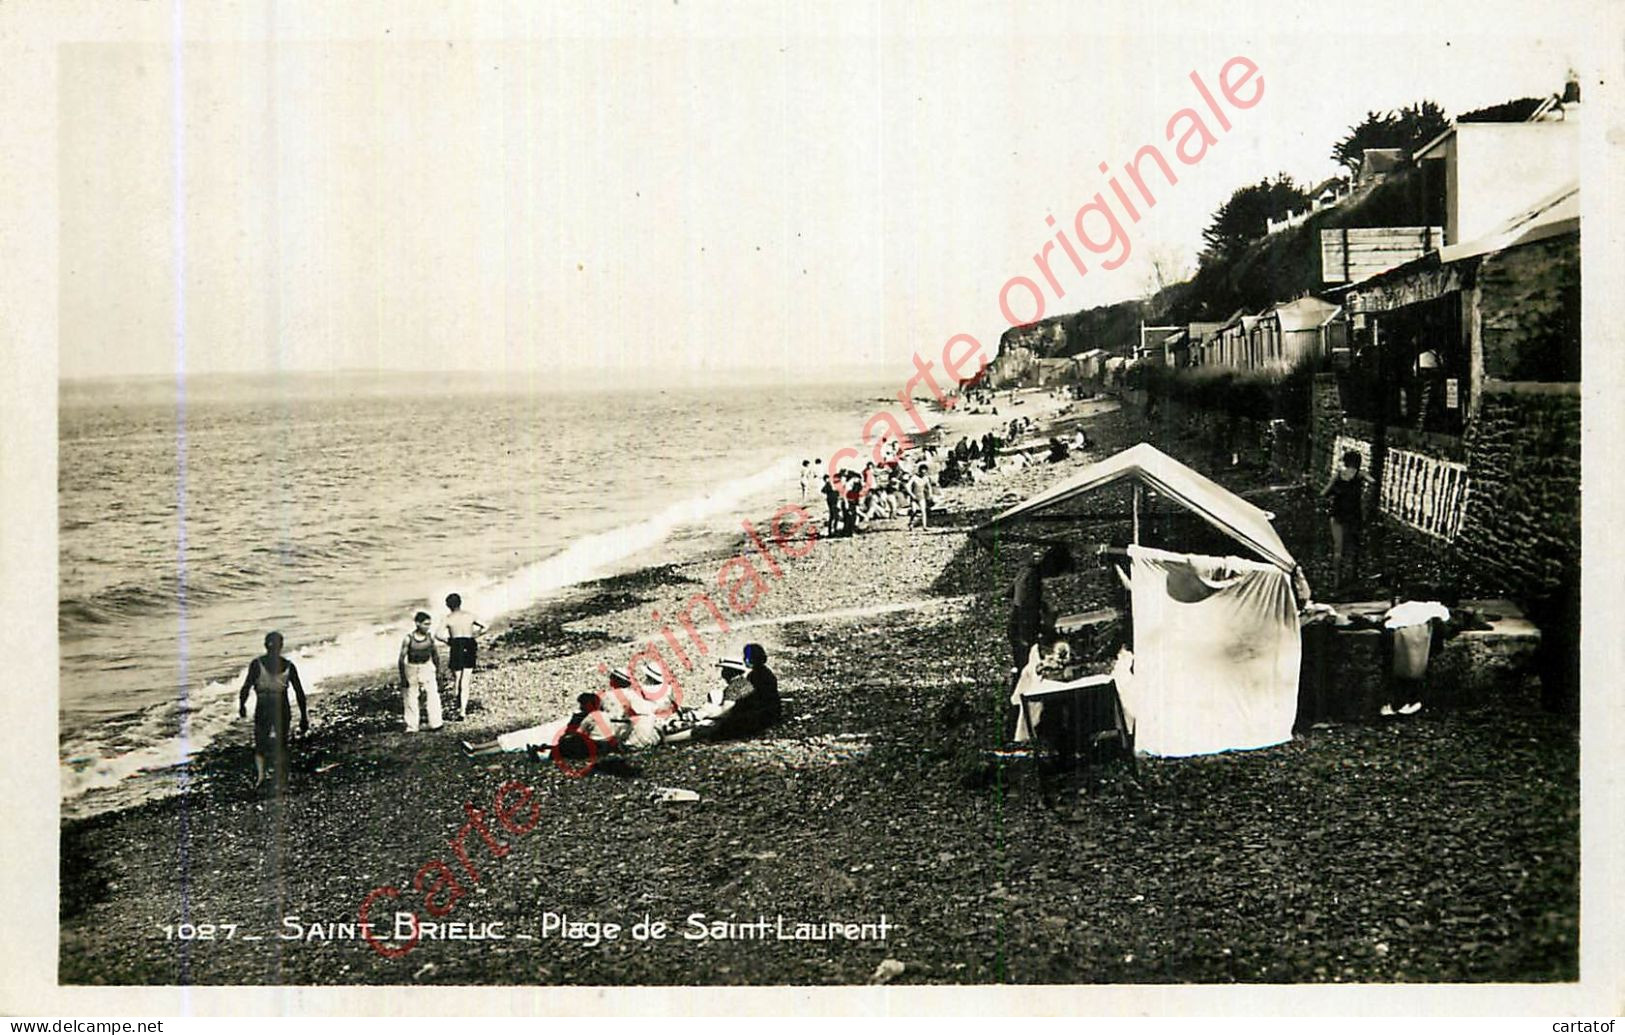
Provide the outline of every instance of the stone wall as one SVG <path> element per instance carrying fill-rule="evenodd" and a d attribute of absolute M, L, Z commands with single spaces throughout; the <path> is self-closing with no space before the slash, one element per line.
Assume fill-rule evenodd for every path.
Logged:
<path fill-rule="evenodd" d="M 1575 382 L 1580 380 L 1580 269 L 1579 236 L 1577 231 L 1485 257 L 1477 274 L 1485 377 L 1507 381 Z"/>
<path fill-rule="evenodd" d="M 1578 385 L 1543 385 L 1488 382 L 1485 387 L 1481 408 L 1466 437 L 1467 461 L 1472 480 L 1465 517 L 1455 544 L 1469 588 L 1530 600 L 1554 594 L 1578 577 L 1580 553 L 1581 419 Z"/>
<path fill-rule="evenodd" d="M 1343 433 L 1345 420 L 1336 374 L 1322 373 L 1315 376 L 1310 395 L 1309 436 L 1309 474 L 1311 482 L 1317 489 L 1329 475 L 1337 461 L 1335 446 L 1337 438 Z"/>

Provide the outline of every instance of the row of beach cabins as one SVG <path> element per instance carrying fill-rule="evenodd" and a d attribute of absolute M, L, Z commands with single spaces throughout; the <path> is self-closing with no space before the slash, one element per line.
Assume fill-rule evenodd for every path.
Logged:
<path fill-rule="evenodd" d="M 1223 322 L 1198 322 L 1177 326 L 1141 326 L 1139 341 L 1121 355 L 1098 347 L 1065 358 L 1040 356 L 1029 344 L 1005 348 L 992 366 L 992 383 L 999 385 L 1026 384 L 1037 388 L 1090 383 L 1111 387 L 1121 385 L 1126 372 L 1136 364 L 1169 366 L 1178 368 L 1211 366 L 1284 371 L 1309 360 L 1320 366 L 1345 365 L 1349 350 L 1348 322 L 1343 305 L 1307 296 L 1252 315 L 1240 309 Z"/>
<path fill-rule="evenodd" d="M 991 385 L 1121 387 L 1128 370 L 1139 364 L 1187 368 L 1213 367 L 1279 373 L 1306 365 L 1322 371 L 1345 370 L 1364 348 L 1411 353 L 1400 364 L 1418 370 L 1452 365 L 1463 379 L 1495 377 L 1483 355 L 1483 312 L 1470 305 L 1478 288 L 1478 268 L 1487 261 L 1505 268 L 1495 286 L 1524 296 L 1525 307 L 1558 324 L 1576 318 L 1578 229 L 1579 91 L 1571 81 L 1564 92 L 1524 109 L 1511 102 L 1495 115 L 1466 116 L 1410 154 L 1379 152 L 1384 161 L 1361 171 L 1352 196 L 1334 197 L 1311 215 L 1358 200 L 1394 176 L 1413 226 L 1319 227 L 1320 286 L 1315 292 L 1256 311 L 1237 310 L 1223 320 L 1173 325 L 1140 324 L 1137 338 L 1079 351 L 1058 319 L 1012 331 L 991 368 Z M 1577 379 L 1569 357 L 1525 355 L 1500 377 L 1516 381 Z M 1578 338 L 1578 326 L 1562 328 Z"/>

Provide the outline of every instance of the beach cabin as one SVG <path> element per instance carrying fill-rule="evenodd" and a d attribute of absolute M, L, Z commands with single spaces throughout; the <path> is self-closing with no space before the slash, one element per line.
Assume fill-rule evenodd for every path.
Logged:
<path fill-rule="evenodd" d="M 1094 348 L 1086 351 L 1078 356 L 1080 377 L 1088 381 L 1100 382 L 1104 363 L 1111 356 L 1105 349 Z"/>
<path fill-rule="evenodd" d="M 1284 372 L 1302 363 L 1310 363 L 1320 367 L 1328 361 L 1333 347 L 1347 347 L 1341 332 L 1342 307 L 1334 303 L 1311 297 L 1305 297 L 1273 307 L 1259 318 L 1257 333 L 1259 344 L 1259 368 Z"/>

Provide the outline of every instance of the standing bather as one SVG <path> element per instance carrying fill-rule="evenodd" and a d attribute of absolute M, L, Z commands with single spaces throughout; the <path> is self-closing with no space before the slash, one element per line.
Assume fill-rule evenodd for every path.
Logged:
<path fill-rule="evenodd" d="M 306 695 L 293 662 L 281 656 L 284 641 L 280 632 L 272 631 L 264 638 L 265 654 L 251 661 L 239 694 L 239 716 L 246 718 L 246 702 L 250 689 L 255 691 L 255 745 L 256 789 L 265 781 L 268 760 L 279 782 L 285 782 L 291 714 L 286 692 L 291 685 L 295 693 L 301 715 L 301 733 L 308 732 L 309 727 Z"/>
<path fill-rule="evenodd" d="M 449 667 L 452 675 L 454 708 L 450 717 L 452 721 L 462 721 L 466 716 L 470 698 L 472 678 L 477 652 L 477 636 L 486 630 L 486 626 L 470 613 L 461 610 L 462 599 L 458 593 L 451 593 L 445 598 L 449 612 L 444 622 L 445 636 L 442 641 L 448 643 Z"/>
<path fill-rule="evenodd" d="M 419 726 L 419 698 L 421 694 L 425 700 L 430 731 L 441 729 L 443 724 L 441 699 L 438 688 L 438 676 L 440 660 L 435 638 L 431 635 L 432 617 L 426 612 L 419 611 L 415 616 L 415 629 L 402 640 L 398 662 L 403 705 L 403 715 L 406 733 L 417 733 Z"/>

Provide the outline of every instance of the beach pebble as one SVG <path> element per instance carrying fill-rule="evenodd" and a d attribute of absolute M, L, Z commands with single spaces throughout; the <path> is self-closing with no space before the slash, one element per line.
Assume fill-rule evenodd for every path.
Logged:
<path fill-rule="evenodd" d="M 898 960 L 889 958 L 882 961 L 876 968 L 869 980 L 869 984 L 884 984 L 902 975 L 906 969 L 905 964 Z"/>

